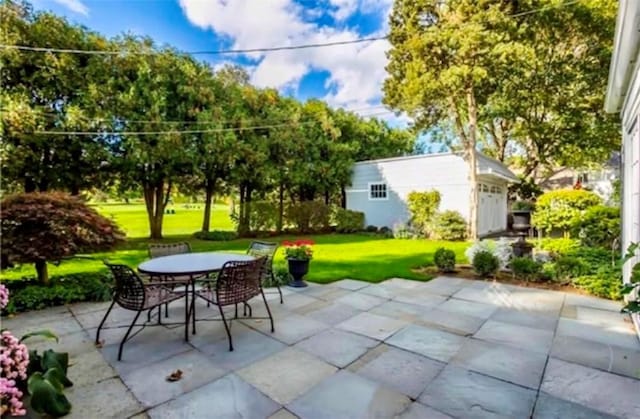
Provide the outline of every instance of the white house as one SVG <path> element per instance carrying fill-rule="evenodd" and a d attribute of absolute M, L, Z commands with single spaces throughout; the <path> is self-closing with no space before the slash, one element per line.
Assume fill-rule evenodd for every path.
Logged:
<path fill-rule="evenodd" d="M 608 84 L 605 102 L 605 111 L 612 113 L 620 113 L 622 126 L 622 242 L 624 249 L 632 242 L 640 242 L 640 67 L 640 0 L 620 0 L 615 31 L 614 48 L 610 67 Z M 629 280 L 631 266 L 640 259 L 639 255 L 635 261 L 628 262 L 625 266 L 624 273 L 625 282 Z M 635 316 L 636 324 L 640 324 L 640 316 Z"/>
<path fill-rule="evenodd" d="M 354 165 L 351 186 L 346 191 L 346 205 L 347 209 L 363 212 L 365 216 L 365 224 L 369 225 L 393 227 L 396 223 L 404 223 L 408 221 L 407 197 L 410 192 L 436 190 L 441 194 L 440 210 L 454 210 L 459 212 L 468 220 L 470 211 L 469 204 L 470 189 L 468 163 L 457 153 L 444 153 L 399 157 L 359 162 Z M 507 229 L 507 188 L 509 183 L 518 181 L 517 177 L 502 163 L 478 153 L 477 171 L 479 178 L 478 234 L 482 235 Z"/>

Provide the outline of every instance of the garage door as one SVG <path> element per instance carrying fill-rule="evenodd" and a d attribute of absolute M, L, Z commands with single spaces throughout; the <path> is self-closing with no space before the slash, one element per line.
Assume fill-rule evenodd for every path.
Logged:
<path fill-rule="evenodd" d="M 499 231 L 506 229 L 506 191 L 504 187 L 487 183 L 480 183 L 478 188 L 479 192 L 478 225 L 478 234 L 486 234 Z"/>

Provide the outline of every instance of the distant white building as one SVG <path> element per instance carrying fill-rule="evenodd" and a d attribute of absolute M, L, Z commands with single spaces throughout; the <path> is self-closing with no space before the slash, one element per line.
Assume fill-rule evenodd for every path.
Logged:
<path fill-rule="evenodd" d="M 365 216 L 365 224 L 369 225 L 393 227 L 396 223 L 406 223 L 410 216 L 407 205 L 407 197 L 410 192 L 436 190 L 440 192 L 441 198 L 440 210 L 455 210 L 468 220 L 470 212 L 469 203 L 470 190 L 468 163 L 457 153 L 444 153 L 399 157 L 359 162 L 354 165 L 351 186 L 346 189 L 346 203 L 347 209 L 363 212 Z M 503 164 L 478 152 L 478 162 L 477 166 L 479 203 L 478 210 L 478 235 L 507 230 L 507 188 L 509 184 L 518 181 L 517 177 Z"/>

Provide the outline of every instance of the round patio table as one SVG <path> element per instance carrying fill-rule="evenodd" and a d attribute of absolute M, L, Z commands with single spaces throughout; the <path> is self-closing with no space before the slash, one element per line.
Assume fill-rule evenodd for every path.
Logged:
<path fill-rule="evenodd" d="M 187 319 L 192 315 L 192 333 L 196 334 L 195 325 L 196 318 L 195 309 L 195 300 L 196 296 L 195 287 L 196 278 L 212 273 L 220 271 L 225 263 L 232 261 L 250 261 L 256 259 L 252 256 L 244 254 L 225 252 L 200 252 L 198 253 L 188 253 L 172 255 L 154 258 L 144 262 L 138 266 L 138 271 L 151 276 L 168 277 L 188 277 L 191 288 L 191 306 L 188 310 Z M 186 294 L 188 295 L 189 291 L 187 286 Z M 185 336 L 188 340 L 188 331 Z M 184 303 L 189 306 L 188 302 Z"/>

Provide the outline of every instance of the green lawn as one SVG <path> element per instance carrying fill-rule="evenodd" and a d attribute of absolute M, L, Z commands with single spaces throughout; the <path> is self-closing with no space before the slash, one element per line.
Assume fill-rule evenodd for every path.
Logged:
<path fill-rule="evenodd" d="M 387 278 L 398 277 L 427 280 L 427 276 L 412 272 L 412 268 L 422 266 L 432 262 L 433 254 L 437 248 L 443 246 L 455 250 L 460 261 L 463 257 L 463 253 L 467 246 L 465 243 L 440 242 L 424 240 L 412 240 L 390 239 L 358 234 L 342 235 L 332 234 L 326 235 L 308 236 L 316 242 L 314 249 L 314 256 L 307 279 L 314 282 L 325 283 L 345 278 L 361 279 L 372 282 L 379 282 Z M 110 261 L 124 263 L 134 266 L 147 259 L 147 239 L 133 239 L 112 253 L 94 254 L 98 258 L 108 258 Z M 228 242 L 211 242 L 192 239 L 188 236 L 174 236 L 164 240 L 171 241 L 189 240 L 194 251 L 210 251 L 221 250 L 243 252 L 248 246 L 250 239 L 241 239 Z M 94 272 L 104 268 L 100 261 L 80 260 L 63 261 L 59 266 L 50 265 L 49 270 L 51 276 L 85 272 Z M 3 272 L 3 279 L 16 279 L 21 277 L 34 275 L 34 270 L 29 264 L 21 267 Z M 273 241 L 291 240 L 299 237 L 283 236 L 267 239 Z M 275 260 L 276 264 L 285 264 L 283 253 L 279 251 Z"/>
<path fill-rule="evenodd" d="M 141 238 L 149 236 L 149 224 L 144 204 L 104 204 L 95 206 L 100 213 L 115 220 L 127 234 L 127 238 Z M 168 207 L 175 210 L 175 214 L 164 214 L 163 231 L 165 236 L 192 234 L 202 227 L 204 204 L 197 204 L 196 208 L 187 209 L 184 204 L 176 204 Z M 211 230 L 233 230 L 234 226 L 229 216 L 229 207 L 225 205 L 215 205 L 212 212 L 211 221 Z"/>
<path fill-rule="evenodd" d="M 373 282 L 378 282 L 388 278 L 397 277 L 427 280 L 427 276 L 412 272 L 412 268 L 432 263 L 433 254 L 438 247 L 446 247 L 455 250 L 459 260 L 463 260 L 463 252 L 469 244 L 463 243 L 392 239 L 363 234 L 338 235 L 338 234 L 308 236 L 315 241 L 314 255 L 307 278 L 311 281 L 325 283 L 345 278 L 360 279 Z M 64 261 L 58 266 L 49 263 L 49 273 L 51 277 L 74 273 L 93 272 L 105 269 L 100 260 L 105 259 L 134 266 L 147 259 L 148 225 L 145 208 L 143 204 L 108 204 L 96 206 L 100 212 L 114 219 L 127 233 L 129 240 L 113 252 L 93 254 L 99 260 L 73 259 Z M 171 206 L 177 213 L 165 215 L 164 228 L 164 242 L 189 241 L 194 251 L 226 251 L 245 252 L 251 239 L 242 239 L 226 242 L 213 242 L 194 239 L 191 235 L 201 227 L 203 208 L 187 209 L 181 204 Z M 234 226 L 229 217 L 229 208 L 225 205 L 216 205 L 212 217 L 212 229 L 232 230 Z M 0 279 L 12 280 L 27 276 L 36 276 L 32 265 L 24 265 L 13 269 L 4 271 Z M 282 236 L 266 239 L 272 241 L 295 240 L 297 236 Z M 285 265 L 283 252 L 279 251 L 275 260 L 276 265 Z"/>

